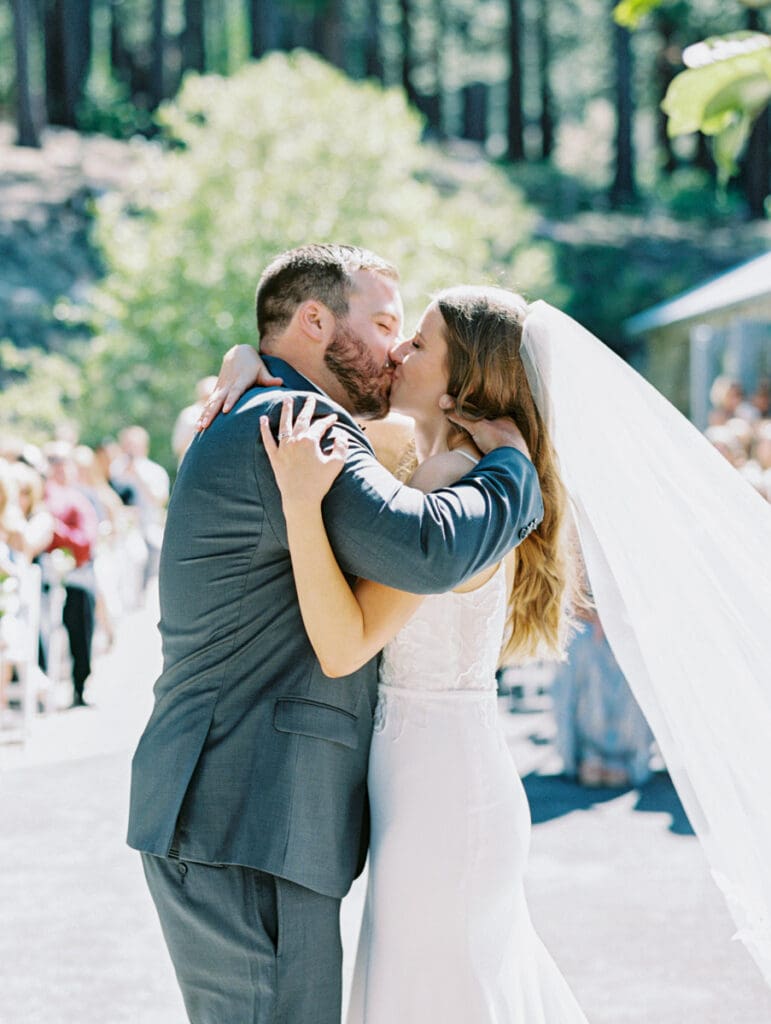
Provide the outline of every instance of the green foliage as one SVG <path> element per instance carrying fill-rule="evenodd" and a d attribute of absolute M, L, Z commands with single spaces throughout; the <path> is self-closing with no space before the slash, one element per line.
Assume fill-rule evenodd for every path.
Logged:
<path fill-rule="evenodd" d="M 706 170 L 693 167 L 681 167 L 661 181 L 656 191 L 656 199 L 673 218 L 682 221 L 698 221 L 712 225 L 735 222 L 744 215 L 745 207 L 739 195 L 732 191 L 714 189 L 714 181 Z"/>
<path fill-rule="evenodd" d="M 738 172 L 738 161 L 747 143 L 754 123 L 771 98 L 771 38 L 763 33 L 744 31 L 711 37 L 689 47 L 682 53 L 687 69 L 676 76 L 670 84 L 661 108 L 668 116 L 668 132 L 671 137 L 700 131 L 711 138 L 714 157 L 722 186 Z M 635 29 L 648 13 L 671 7 L 673 0 L 621 0 L 613 10 L 617 23 Z M 758 9 L 769 6 L 770 0 L 738 0 L 744 7 Z"/>
<path fill-rule="evenodd" d="M 646 15 L 660 7 L 664 6 L 671 0 L 621 0 L 614 9 L 613 14 L 618 24 L 631 29 L 636 28 Z"/>
<path fill-rule="evenodd" d="M 81 382 L 79 368 L 74 361 L 58 354 L 50 354 L 33 348 L 19 349 L 8 340 L 0 342 L 0 376 L 4 379 L 16 377 L 16 383 L 3 387 L 0 405 L 0 433 L 18 435 L 33 443 L 42 443 L 54 436 L 57 427 L 66 421 L 78 418 L 78 405 L 81 394 Z"/>
<path fill-rule="evenodd" d="M 569 241 L 557 243 L 556 262 L 560 278 L 570 282 L 571 294 L 562 308 L 635 365 L 644 366 L 637 342 L 631 344 L 622 331 L 622 322 L 631 315 L 676 295 L 727 269 L 748 250 L 738 250 L 735 255 L 710 244 L 708 232 L 695 231 L 693 225 L 682 228 L 670 220 L 664 233 L 650 233 L 643 220 L 623 215 L 592 216 L 582 235 L 575 233 Z"/>
<path fill-rule="evenodd" d="M 162 108 L 158 116 L 174 146 L 165 151 L 148 143 L 137 189 L 127 197 L 108 197 L 99 207 L 97 237 L 109 273 L 93 294 L 90 318 L 96 333 L 85 367 L 85 398 L 80 413 L 87 435 L 93 438 L 129 422 L 142 422 L 162 445 L 180 408 L 190 402 L 196 379 L 215 370 L 229 345 L 255 341 L 253 292 L 261 271 L 272 256 L 287 248 L 315 240 L 339 240 L 372 247 L 400 266 L 408 321 L 413 323 L 433 289 L 463 281 L 499 281 L 533 294 L 541 294 L 551 279 L 550 251 L 529 241 L 535 219 L 505 175 L 480 160 L 451 162 L 420 143 L 421 123 L 398 90 L 385 91 L 372 83 L 354 84 L 320 60 L 299 52 L 289 56 L 275 54 L 229 78 L 188 76 L 177 101 Z M 157 446 L 155 456 L 170 462 L 169 448 Z"/>
<path fill-rule="evenodd" d="M 707 40 L 685 52 L 686 60 L 693 65 L 672 80 L 662 107 L 669 117 L 668 130 L 672 137 L 699 130 L 713 138 L 713 150 L 723 183 L 737 172 L 737 160 L 744 148 L 755 120 L 771 99 L 771 38 L 761 33 L 743 32 Z"/>
<path fill-rule="evenodd" d="M 149 111 L 137 106 L 132 100 L 127 86 L 108 77 L 92 75 L 89 81 L 86 94 L 78 109 L 78 123 L 80 131 L 103 134 L 119 139 L 128 139 L 137 134 L 150 135 L 154 129 L 152 116 Z"/>
<path fill-rule="evenodd" d="M 660 12 L 670 19 L 681 20 L 697 32 L 711 31 L 704 25 L 716 20 L 721 21 L 731 16 L 730 9 L 727 13 L 724 0 L 658 0 L 619 0 L 613 11 L 614 18 L 618 24 L 631 29 L 638 29 L 649 14 Z M 768 6 L 771 0 L 738 0 L 746 7 L 759 7 Z M 737 15 L 740 9 L 737 4 Z"/>

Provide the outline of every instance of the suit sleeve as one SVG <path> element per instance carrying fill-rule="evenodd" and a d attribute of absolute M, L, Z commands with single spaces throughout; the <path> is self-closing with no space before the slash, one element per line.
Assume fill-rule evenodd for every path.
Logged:
<path fill-rule="evenodd" d="M 531 462 L 512 447 L 499 449 L 485 457 L 456 484 L 427 494 L 398 482 L 376 459 L 355 426 L 341 422 L 335 429 L 347 431 L 349 442 L 347 464 L 324 500 L 322 512 L 330 540 L 343 571 L 413 593 L 436 593 L 450 590 L 498 560 L 536 528 L 544 514 L 537 474 Z M 266 501 L 273 531 L 285 541 L 286 535 L 275 480 L 268 485 L 274 499 Z M 268 464 L 266 473 L 273 478 Z"/>

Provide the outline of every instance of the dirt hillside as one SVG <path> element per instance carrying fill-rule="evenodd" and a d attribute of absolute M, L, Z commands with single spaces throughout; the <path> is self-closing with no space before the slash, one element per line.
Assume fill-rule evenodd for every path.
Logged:
<path fill-rule="evenodd" d="M 88 284 L 99 274 L 99 259 L 89 241 L 90 211 L 92 200 L 106 191 L 122 187 L 132 170 L 134 148 L 129 144 L 98 136 L 83 136 L 69 130 L 49 129 L 45 132 L 43 149 L 37 150 L 13 146 L 14 130 L 9 124 L 0 124 L 0 339 L 7 338 L 20 346 L 39 345 L 52 350 L 65 347 L 72 334 L 57 323 L 53 312 L 57 299 L 63 296 L 79 298 Z"/>

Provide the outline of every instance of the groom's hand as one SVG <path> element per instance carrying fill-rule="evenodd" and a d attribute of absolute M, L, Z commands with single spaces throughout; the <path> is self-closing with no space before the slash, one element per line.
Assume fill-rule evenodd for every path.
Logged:
<path fill-rule="evenodd" d="M 484 455 L 500 447 L 513 447 L 522 453 L 526 458 L 531 459 L 529 449 L 521 432 L 512 419 L 503 417 L 493 420 L 480 419 L 474 420 L 462 416 L 457 412 L 455 400 L 451 395 L 443 395 L 438 402 L 450 421 L 467 431 L 477 447 Z"/>
<path fill-rule="evenodd" d="M 234 346 L 225 354 L 216 385 L 201 413 L 196 425 L 197 431 L 202 431 L 211 424 L 220 411 L 227 414 L 244 393 L 257 384 L 265 387 L 282 385 L 282 378 L 271 375 L 257 351 L 250 345 L 242 344 Z"/>

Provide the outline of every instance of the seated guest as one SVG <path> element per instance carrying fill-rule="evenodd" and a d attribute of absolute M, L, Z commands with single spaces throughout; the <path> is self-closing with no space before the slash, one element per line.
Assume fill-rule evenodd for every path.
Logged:
<path fill-rule="evenodd" d="M 711 405 L 709 416 L 709 425 L 716 426 L 726 424 L 730 419 L 738 418 L 751 421 L 759 417 L 758 409 L 753 405 L 745 400 L 742 386 L 738 381 L 726 375 L 716 377 L 711 387 L 709 396 Z"/>

